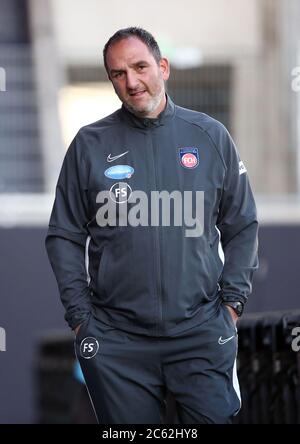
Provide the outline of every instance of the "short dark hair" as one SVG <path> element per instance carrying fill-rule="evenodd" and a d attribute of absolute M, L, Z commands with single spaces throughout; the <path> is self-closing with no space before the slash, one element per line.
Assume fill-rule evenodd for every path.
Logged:
<path fill-rule="evenodd" d="M 151 33 L 139 27 L 129 27 L 122 29 L 118 30 L 107 42 L 104 47 L 103 51 L 103 55 L 104 65 L 107 72 L 108 73 L 107 61 L 106 60 L 108 48 L 118 41 L 125 39 L 132 37 L 135 37 L 139 39 L 146 45 L 158 64 L 162 57 L 160 49 L 157 42 Z"/>

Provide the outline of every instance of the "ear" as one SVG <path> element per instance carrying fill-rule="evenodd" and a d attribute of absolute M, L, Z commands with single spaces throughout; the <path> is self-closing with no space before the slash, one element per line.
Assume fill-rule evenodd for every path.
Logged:
<path fill-rule="evenodd" d="M 167 58 L 161 58 L 161 60 L 159 62 L 159 67 L 163 77 L 163 80 L 167 81 L 170 75 L 170 66 L 169 62 Z"/>

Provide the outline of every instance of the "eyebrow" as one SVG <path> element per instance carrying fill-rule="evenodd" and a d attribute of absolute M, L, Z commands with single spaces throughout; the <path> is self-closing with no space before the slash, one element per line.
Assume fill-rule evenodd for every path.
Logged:
<path fill-rule="evenodd" d="M 137 62 L 136 62 L 130 66 L 132 66 L 135 67 L 142 64 L 149 66 L 149 63 L 147 61 L 141 60 Z M 113 75 L 118 73 L 122 73 L 125 71 L 122 69 L 113 69 L 110 71 L 110 75 Z"/>
<path fill-rule="evenodd" d="M 133 66 L 138 66 L 136 65 L 144 64 L 149 65 L 149 63 L 147 61 L 141 60 L 133 64 Z"/>

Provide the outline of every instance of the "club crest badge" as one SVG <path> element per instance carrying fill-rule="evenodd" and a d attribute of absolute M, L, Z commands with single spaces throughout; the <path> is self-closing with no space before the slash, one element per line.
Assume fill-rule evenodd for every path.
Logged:
<path fill-rule="evenodd" d="M 180 148 L 179 150 L 180 162 L 183 167 L 190 169 L 196 168 L 199 164 L 199 157 L 198 148 L 190 147 L 186 147 L 184 148 Z"/>

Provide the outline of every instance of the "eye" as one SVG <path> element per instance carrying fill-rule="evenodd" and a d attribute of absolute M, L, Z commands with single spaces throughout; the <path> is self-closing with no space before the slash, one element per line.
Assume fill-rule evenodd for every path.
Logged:
<path fill-rule="evenodd" d="M 122 72 L 118 72 L 114 74 L 113 77 L 114 78 L 119 78 L 124 74 Z"/>
<path fill-rule="evenodd" d="M 144 65 L 139 65 L 138 68 L 139 71 L 141 71 L 145 68 L 147 67 Z"/>

